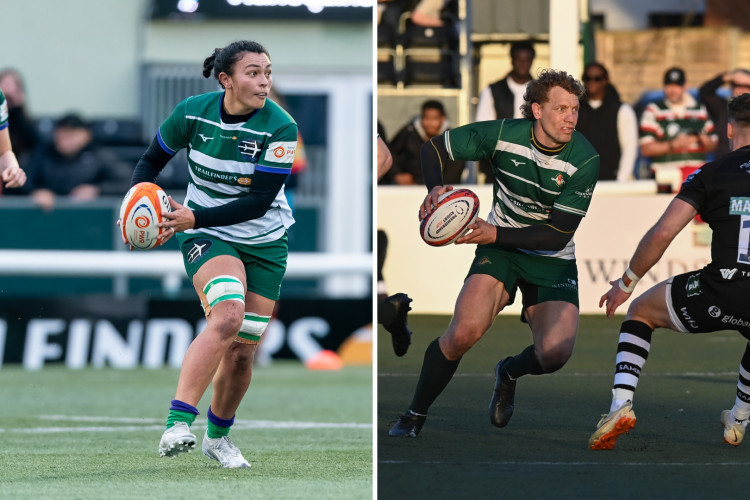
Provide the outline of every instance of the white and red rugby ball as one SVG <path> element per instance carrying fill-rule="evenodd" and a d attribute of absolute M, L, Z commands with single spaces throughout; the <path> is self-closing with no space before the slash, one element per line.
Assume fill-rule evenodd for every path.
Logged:
<path fill-rule="evenodd" d="M 445 193 L 439 197 L 437 205 L 431 213 L 420 222 L 420 235 L 427 244 L 433 246 L 444 246 L 452 243 L 467 231 L 467 227 L 476 220 L 479 209 L 479 200 L 476 194 L 468 189 L 456 189 Z"/>
<path fill-rule="evenodd" d="M 132 187 L 125 196 L 120 209 L 120 221 L 122 233 L 129 244 L 136 249 L 146 250 L 158 246 L 161 242 L 158 238 L 163 229 L 157 225 L 163 221 L 162 213 L 173 211 L 167 195 L 156 183 L 142 182 Z"/>

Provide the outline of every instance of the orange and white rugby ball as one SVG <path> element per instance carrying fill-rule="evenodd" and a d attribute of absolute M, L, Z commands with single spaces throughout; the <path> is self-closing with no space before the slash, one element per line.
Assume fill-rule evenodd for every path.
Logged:
<path fill-rule="evenodd" d="M 143 182 L 132 187 L 125 196 L 120 209 L 120 223 L 123 236 L 133 248 L 143 250 L 154 248 L 160 244 L 158 237 L 163 230 L 157 225 L 163 221 L 162 214 L 172 210 L 167 194 L 155 183 Z"/>

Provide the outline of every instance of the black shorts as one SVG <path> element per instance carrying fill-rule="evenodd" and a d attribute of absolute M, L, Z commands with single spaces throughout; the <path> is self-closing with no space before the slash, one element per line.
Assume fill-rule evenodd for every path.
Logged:
<path fill-rule="evenodd" d="M 750 310 L 742 310 L 732 309 L 726 306 L 726 301 L 720 296 L 709 295 L 702 289 L 700 279 L 700 270 L 675 276 L 668 281 L 666 294 L 667 304 L 671 320 L 679 331 L 689 333 L 704 333 L 725 330 L 736 330 L 750 341 Z"/>

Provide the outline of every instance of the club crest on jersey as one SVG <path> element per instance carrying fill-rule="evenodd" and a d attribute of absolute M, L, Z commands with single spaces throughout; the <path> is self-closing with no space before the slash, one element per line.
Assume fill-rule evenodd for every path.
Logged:
<path fill-rule="evenodd" d="M 744 163 L 739 165 L 739 168 L 744 171 L 748 173 L 750 173 L 750 162 L 746 162 Z"/>
<path fill-rule="evenodd" d="M 253 161 L 257 162 L 260 156 L 261 146 L 258 141 L 254 140 L 246 140 L 238 142 L 238 149 L 241 154 L 249 158 Z"/>
<path fill-rule="evenodd" d="M 552 180 L 556 183 L 558 187 L 563 185 L 564 183 L 564 179 L 562 174 L 558 174 L 558 175 L 550 179 Z"/>

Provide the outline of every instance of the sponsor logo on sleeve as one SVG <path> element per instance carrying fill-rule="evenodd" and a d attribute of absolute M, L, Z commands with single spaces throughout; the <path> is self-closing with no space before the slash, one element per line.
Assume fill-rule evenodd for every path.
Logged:
<path fill-rule="evenodd" d="M 708 309 L 708 314 L 712 317 L 717 318 L 722 315 L 721 314 L 721 310 L 719 307 L 715 306 L 710 306 Z"/>
<path fill-rule="evenodd" d="M 594 187 L 595 186 L 591 185 L 587 187 L 585 191 L 581 192 L 582 191 L 576 191 L 575 194 L 580 197 L 583 198 L 591 198 L 593 193 Z"/>
<path fill-rule="evenodd" d="M 7 100 L 0 105 L 0 122 L 6 121 L 8 118 L 8 109 Z"/>
<path fill-rule="evenodd" d="M 269 144 L 264 157 L 264 161 L 268 161 L 278 163 L 291 163 L 293 162 L 296 150 L 296 142 L 274 142 Z"/>

